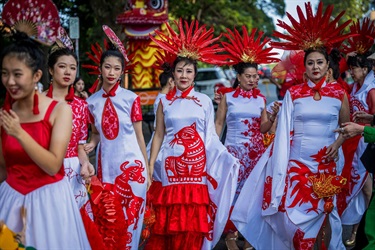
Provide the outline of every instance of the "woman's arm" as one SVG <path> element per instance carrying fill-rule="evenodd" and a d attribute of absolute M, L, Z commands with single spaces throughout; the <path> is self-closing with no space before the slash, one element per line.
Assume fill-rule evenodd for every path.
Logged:
<path fill-rule="evenodd" d="M 0 184 L 5 180 L 7 175 L 5 165 L 5 161 L 3 155 L 2 145 L 1 136 L 0 137 Z M 1 133 L 1 126 L 0 128 L 0 135 Z"/>
<path fill-rule="evenodd" d="M 280 105 L 278 102 L 274 102 L 273 106 L 271 107 L 273 112 L 270 116 L 268 116 L 266 107 L 266 105 L 262 111 L 261 115 L 261 119 L 260 132 L 264 134 L 268 132 L 273 126 L 276 118 L 279 111 Z"/>
<path fill-rule="evenodd" d="M 133 122 L 134 129 L 136 134 L 137 140 L 138 143 L 145 160 L 145 161 L 148 166 L 148 160 L 147 155 L 146 146 L 143 133 L 142 126 L 142 121 L 136 121 L 138 122 Z"/>
<path fill-rule="evenodd" d="M 337 157 L 338 149 L 343 143 L 345 140 L 344 134 L 340 133 L 334 143 L 327 148 L 326 154 L 327 158 L 335 159 Z M 347 95 L 344 95 L 339 115 L 339 124 L 343 124 L 344 123 L 349 122 L 350 118 L 350 114 L 349 103 L 347 97 Z"/>
<path fill-rule="evenodd" d="M 91 132 L 90 141 L 84 145 L 84 149 L 86 153 L 87 154 L 94 150 L 97 145 L 98 144 L 100 140 L 100 136 L 99 133 L 94 124 L 91 124 Z"/>
<path fill-rule="evenodd" d="M 157 109 L 156 118 L 156 126 L 154 135 L 151 146 L 150 159 L 149 167 L 151 176 L 152 176 L 154 168 L 154 164 L 161 147 L 162 143 L 164 139 L 165 130 L 164 117 L 162 105 L 162 103 L 160 102 Z"/>
<path fill-rule="evenodd" d="M 80 175 L 81 175 L 84 180 L 88 180 L 95 174 L 95 170 L 94 167 L 89 160 L 88 155 L 87 155 L 83 144 L 79 144 L 81 145 L 78 145 L 78 158 L 81 165 Z"/>
<path fill-rule="evenodd" d="M 53 127 L 51 137 L 49 149 L 45 149 L 34 140 L 20 125 L 19 118 L 15 112 L 11 110 L 8 112 L 2 110 L 3 127 L 6 133 L 16 138 L 30 158 L 44 171 L 51 176 L 56 174 L 60 170 L 72 132 L 72 112 L 70 107 L 64 103 L 59 103 L 52 113 L 50 120 Z"/>
<path fill-rule="evenodd" d="M 219 137 L 221 136 L 225 121 L 226 117 L 227 108 L 226 97 L 227 96 L 223 95 L 218 107 L 216 114 L 215 127 L 216 132 Z"/>

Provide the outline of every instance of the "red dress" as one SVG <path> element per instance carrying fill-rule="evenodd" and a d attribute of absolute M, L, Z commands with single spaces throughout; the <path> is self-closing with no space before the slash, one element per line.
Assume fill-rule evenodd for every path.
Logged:
<path fill-rule="evenodd" d="M 3 130 L 1 132 L 2 146 L 7 175 L 7 179 L 0 185 L 0 221 L 4 220 L 8 227 L 15 232 L 21 232 L 23 225 L 20 210 L 22 207 L 26 208 L 26 240 L 25 244 L 39 249 L 90 249 L 90 248 L 79 211 L 70 188 L 69 184 L 64 176 L 64 169 L 62 166 L 58 173 L 52 176 L 48 174 L 44 171 L 31 159 L 22 146 L 14 137 L 10 136 Z M 35 141 L 45 149 L 49 148 L 53 128 L 49 121 L 49 117 L 57 103 L 54 100 L 47 109 L 44 119 L 36 122 L 22 123 L 21 126 Z"/>

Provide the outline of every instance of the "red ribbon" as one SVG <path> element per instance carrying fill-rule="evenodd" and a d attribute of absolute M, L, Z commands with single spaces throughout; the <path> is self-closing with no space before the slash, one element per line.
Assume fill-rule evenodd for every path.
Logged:
<path fill-rule="evenodd" d="M 238 98 L 239 95 L 243 96 L 245 98 L 250 98 L 252 97 L 257 98 L 260 93 L 260 90 L 257 88 L 252 89 L 247 91 L 242 89 L 243 88 L 237 88 L 234 93 L 233 96 L 233 97 Z"/>
<path fill-rule="evenodd" d="M 115 85 L 116 86 L 113 86 L 107 94 L 104 90 L 103 88 L 104 93 L 105 92 L 102 96 L 105 98 L 110 97 L 112 97 L 116 95 L 116 93 L 115 93 L 118 88 L 119 84 L 119 83 L 118 81 Z"/>

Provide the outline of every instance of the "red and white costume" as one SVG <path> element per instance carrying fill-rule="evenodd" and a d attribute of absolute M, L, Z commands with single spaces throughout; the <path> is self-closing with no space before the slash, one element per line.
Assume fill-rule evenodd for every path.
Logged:
<path fill-rule="evenodd" d="M 97 92 L 88 98 L 87 101 L 90 113 L 90 118 L 98 131 L 100 135 L 100 143 L 98 147 L 97 168 L 97 173 L 99 180 L 103 183 L 104 189 L 112 191 L 115 196 L 122 206 L 126 220 L 128 230 L 120 235 L 109 235 L 109 237 L 121 237 L 120 242 L 125 240 L 126 246 L 120 246 L 124 249 L 138 249 L 139 240 L 142 227 L 144 212 L 146 195 L 147 179 L 147 167 L 143 155 L 139 146 L 133 124 L 133 122 L 142 121 L 142 114 L 139 97 L 132 92 L 116 85 L 107 93 L 102 89 Z"/>
<path fill-rule="evenodd" d="M 263 142 L 263 135 L 260 131 L 261 115 L 262 112 L 265 107 L 265 97 L 260 93 L 259 89 L 254 89 L 246 91 L 238 87 L 235 91 L 225 94 L 226 96 L 227 109 L 226 116 L 227 132 L 225 144 L 229 152 L 239 160 L 241 165 L 240 167 L 236 197 L 239 195 L 245 181 L 248 177 L 265 150 L 265 146 Z"/>
<path fill-rule="evenodd" d="M 220 238 L 227 220 L 232 201 L 234 197 L 237 183 L 239 163 L 226 149 L 221 143 L 215 131 L 214 118 L 214 111 L 212 102 L 206 95 L 196 92 L 192 87 L 184 92 L 177 90 L 173 96 L 161 98 L 160 105 L 162 105 L 166 132 L 166 141 L 160 153 L 162 157 L 161 174 L 162 187 L 155 198 L 153 204 L 156 215 L 156 220 L 148 243 L 145 249 L 212 249 Z"/>
<path fill-rule="evenodd" d="M 313 181 L 324 173 L 326 179 L 333 178 L 330 184 L 334 185 L 342 177 L 336 176 L 336 162 L 327 162 L 324 158 L 326 148 L 332 144 L 336 139 L 334 131 L 338 126 L 339 115 L 345 92 L 339 85 L 323 83 L 322 87 L 318 90 L 313 89 L 315 83 L 309 82 L 304 84 L 291 87 L 287 92 L 282 105 L 278 120 L 278 125 L 273 146 L 268 148 L 245 183 L 243 190 L 251 190 L 251 192 L 241 192 L 232 214 L 231 219 L 247 240 L 257 249 L 312 249 L 315 243 L 317 235 L 326 219 L 330 222 L 332 233 L 329 249 L 345 249 L 341 238 L 342 231 L 341 222 L 336 207 L 329 214 L 325 214 L 325 205 L 331 203 L 335 205 L 335 196 L 331 198 L 318 198 L 313 189 Z M 318 102 L 313 99 L 315 91 L 319 91 L 321 98 Z M 271 157 L 267 160 L 269 153 Z"/>
<path fill-rule="evenodd" d="M 347 225 L 353 225 L 359 223 L 363 215 L 367 208 L 364 195 L 361 191 L 368 175 L 368 173 L 360 159 L 367 146 L 363 137 L 360 135 L 350 139 L 350 144 L 345 152 L 345 156 L 350 156 L 345 158 L 346 163 L 343 171 L 343 175 L 348 178 L 349 182 L 348 189 L 343 192 L 339 195 L 338 206 L 339 204 L 339 212 L 341 216 L 342 224 Z M 364 111 L 373 115 L 375 108 L 375 103 L 369 103 L 370 97 L 374 100 L 375 93 L 374 72 L 370 71 L 367 75 L 361 88 L 358 83 L 354 83 L 350 97 L 350 111 L 351 115 L 357 111 Z"/>
<path fill-rule="evenodd" d="M 19 232 L 23 229 L 23 224 L 20 211 L 22 207 L 26 207 L 26 227 L 25 240 L 26 246 L 30 246 L 38 249 L 91 249 L 89 244 L 81 217 L 68 182 L 64 175 L 64 167 L 62 166 L 59 172 L 53 176 L 49 175 L 33 162 L 16 139 L 8 135 L 2 129 L 2 145 L 7 174 L 7 180 L 0 185 L 0 220 L 4 220 L 8 227 L 15 232 Z M 26 123 L 22 123 L 21 126 L 29 135 L 45 149 L 49 148 L 52 130 L 49 118 L 57 102 L 54 100 L 46 112 L 43 120 L 36 122 Z"/>
<path fill-rule="evenodd" d="M 64 160 L 65 175 L 66 175 L 72 187 L 73 192 L 77 203 L 79 208 L 81 208 L 88 203 L 88 197 L 86 188 L 85 183 L 80 174 L 81 166 L 78 157 L 78 145 L 86 143 L 87 138 L 88 134 L 88 107 L 86 101 L 78 97 L 74 97 L 73 101 L 68 102 L 72 110 L 73 118 L 72 120 L 73 124 L 72 133 Z"/>

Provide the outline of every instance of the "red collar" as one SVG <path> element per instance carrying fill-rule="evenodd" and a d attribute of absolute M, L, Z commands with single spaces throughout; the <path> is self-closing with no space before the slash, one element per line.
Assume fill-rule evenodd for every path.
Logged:
<path fill-rule="evenodd" d="M 103 90 L 105 93 L 104 92 L 102 96 L 105 98 L 110 97 L 112 97 L 116 95 L 116 90 L 117 90 L 119 86 L 119 82 L 118 81 L 115 85 L 115 86 L 112 87 L 108 93 L 107 94 L 103 88 Z"/>
<path fill-rule="evenodd" d="M 243 96 L 245 98 L 250 98 L 252 97 L 257 98 L 260 93 L 260 90 L 258 88 L 254 88 L 250 90 L 246 91 L 247 90 L 243 90 L 243 89 L 238 87 L 233 94 L 233 97 L 238 98 L 239 95 Z"/>

